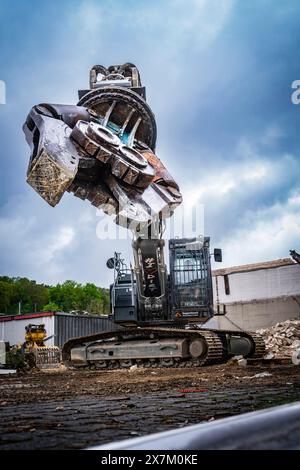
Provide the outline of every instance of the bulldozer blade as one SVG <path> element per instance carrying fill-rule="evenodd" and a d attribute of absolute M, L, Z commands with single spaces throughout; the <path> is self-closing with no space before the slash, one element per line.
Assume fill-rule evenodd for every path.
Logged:
<path fill-rule="evenodd" d="M 60 367 L 61 361 L 60 355 L 60 351 L 58 347 L 38 347 L 34 349 L 35 362 L 35 366 L 40 369 L 49 369 L 56 368 Z"/>

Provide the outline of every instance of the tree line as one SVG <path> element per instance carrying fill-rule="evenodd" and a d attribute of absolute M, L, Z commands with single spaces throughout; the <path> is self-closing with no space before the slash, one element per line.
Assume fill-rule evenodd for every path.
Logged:
<path fill-rule="evenodd" d="M 36 281 L 25 278 L 2 276 L 0 279 L 0 314 L 8 314 L 15 315 L 21 312 L 21 314 L 48 311 L 62 311 L 67 312 L 74 311 L 86 311 L 92 314 L 108 314 L 110 308 L 109 293 L 109 289 L 98 287 L 92 283 L 81 284 L 69 279 L 63 283 L 52 286 L 37 283 Z"/>

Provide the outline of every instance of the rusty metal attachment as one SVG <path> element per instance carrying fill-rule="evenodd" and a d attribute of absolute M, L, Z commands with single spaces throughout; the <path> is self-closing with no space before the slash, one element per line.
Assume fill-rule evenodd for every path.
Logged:
<path fill-rule="evenodd" d="M 174 210 L 182 201 L 178 186 L 155 153 L 156 137 L 156 124 L 154 116 L 145 99 L 145 89 L 142 85 L 138 69 L 131 63 L 106 67 L 98 65 L 93 67 L 90 73 L 90 89 L 79 91 L 79 101 L 77 105 L 65 105 L 41 104 L 32 108 L 23 127 L 28 142 L 32 151 L 26 180 L 51 206 L 55 206 L 61 199 L 65 191 L 72 192 L 79 198 L 88 200 L 95 206 L 102 209 L 107 213 L 115 216 L 116 223 L 135 230 L 139 230 L 152 224 L 155 218 L 162 220 L 171 216 Z"/>

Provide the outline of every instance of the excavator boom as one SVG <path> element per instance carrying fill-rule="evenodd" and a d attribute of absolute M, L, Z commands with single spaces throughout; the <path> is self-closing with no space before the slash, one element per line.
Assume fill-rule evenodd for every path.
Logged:
<path fill-rule="evenodd" d="M 161 240 L 163 221 L 170 216 L 182 200 L 179 187 L 155 153 L 156 135 L 156 125 L 154 115 L 145 100 L 145 89 L 141 84 L 140 75 L 137 68 L 132 64 L 106 67 L 97 65 L 93 67 L 90 74 L 90 90 L 79 91 L 80 100 L 77 105 L 41 104 L 32 108 L 23 127 L 27 141 L 32 151 L 27 174 L 27 181 L 47 203 L 53 206 L 59 203 L 65 191 L 73 192 L 79 198 L 89 200 L 94 206 L 115 217 L 115 222 L 131 230 L 134 238 L 133 245 L 136 277 L 138 286 L 137 290 L 144 318 L 151 320 L 152 313 L 156 318 L 163 317 L 166 309 L 166 277 L 163 259 L 163 241 Z"/>

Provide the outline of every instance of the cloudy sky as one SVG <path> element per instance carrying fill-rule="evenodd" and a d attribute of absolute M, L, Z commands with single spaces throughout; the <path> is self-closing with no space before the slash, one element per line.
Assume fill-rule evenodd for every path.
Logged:
<path fill-rule="evenodd" d="M 21 127 L 32 105 L 41 102 L 76 103 L 77 90 L 87 86 L 89 69 L 96 63 L 107 65 L 131 61 L 140 68 L 149 103 L 155 113 L 158 127 L 158 153 L 181 187 L 185 201 L 197 201 L 205 207 L 205 234 L 211 236 L 212 245 L 223 248 L 224 266 L 288 257 L 290 249 L 300 249 L 300 107 L 291 103 L 292 82 L 300 78 L 299 48 L 300 44 L 300 10 L 298 0 L 154 0 L 150 1 L 94 0 L 0 0 L 0 79 L 6 82 L 6 105 L 0 105 L 0 271 L 2 275 L 23 276 L 52 284 L 70 278 L 82 282 L 92 281 L 104 286 L 111 282 L 111 273 L 107 273 L 105 261 L 116 250 L 131 256 L 129 240 L 110 241 L 97 238 L 96 231 L 101 215 L 87 203 L 66 193 L 58 206 L 51 209 L 25 182 L 29 153 Z"/>

